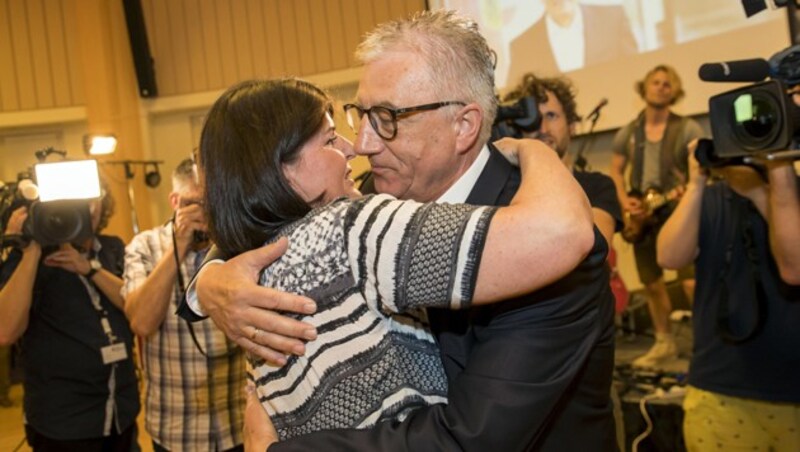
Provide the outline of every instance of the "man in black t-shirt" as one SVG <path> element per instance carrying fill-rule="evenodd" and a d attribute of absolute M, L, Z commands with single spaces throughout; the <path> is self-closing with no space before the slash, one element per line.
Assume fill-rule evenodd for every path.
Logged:
<path fill-rule="evenodd" d="M 537 131 L 523 134 L 529 138 L 536 138 L 543 141 L 553 148 L 564 161 L 567 154 L 576 125 L 581 119 L 576 110 L 575 91 L 571 81 L 563 77 L 539 78 L 528 72 L 523 77 L 519 85 L 505 96 L 505 101 L 515 101 L 527 96 L 532 96 L 536 101 L 541 117 L 541 124 Z M 573 170 L 574 176 L 586 193 L 591 205 L 595 224 L 611 247 L 613 233 L 622 229 L 621 210 L 611 178 L 601 173 Z"/>

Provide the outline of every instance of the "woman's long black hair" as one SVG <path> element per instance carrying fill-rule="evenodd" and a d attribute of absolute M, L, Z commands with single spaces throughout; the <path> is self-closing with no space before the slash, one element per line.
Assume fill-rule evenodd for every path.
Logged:
<path fill-rule="evenodd" d="M 312 209 L 291 187 L 282 170 L 282 165 L 295 161 L 303 144 L 315 135 L 323 125 L 326 113 L 332 113 L 332 101 L 322 90 L 307 82 L 297 79 L 255 80 L 242 82 L 228 89 L 213 105 L 208 115 L 201 134 L 199 166 L 204 180 L 205 204 L 208 213 L 210 237 L 227 258 L 262 245 L 283 226 L 306 215 Z"/>

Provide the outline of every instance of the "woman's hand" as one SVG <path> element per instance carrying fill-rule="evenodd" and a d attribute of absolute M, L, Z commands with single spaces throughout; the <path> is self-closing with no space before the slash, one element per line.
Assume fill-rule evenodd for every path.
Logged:
<path fill-rule="evenodd" d="M 258 399 L 255 388 L 250 381 L 245 388 L 246 400 L 244 415 L 244 429 L 243 427 L 245 452 L 265 452 L 270 445 L 278 441 L 278 435 L 269 417 Z"/>

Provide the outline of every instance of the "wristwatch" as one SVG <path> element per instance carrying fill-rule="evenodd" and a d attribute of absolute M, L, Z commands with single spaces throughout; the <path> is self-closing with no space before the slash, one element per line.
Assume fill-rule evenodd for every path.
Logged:
<path fill-rule="evenodd" d="M 91 259 L 89 262 L 90 266 L 90 270 L 84 276 L 85 278 L 90 279 L 101 269 L 102 269 L 102 265 L 100 261 L 96 259 Z"/>

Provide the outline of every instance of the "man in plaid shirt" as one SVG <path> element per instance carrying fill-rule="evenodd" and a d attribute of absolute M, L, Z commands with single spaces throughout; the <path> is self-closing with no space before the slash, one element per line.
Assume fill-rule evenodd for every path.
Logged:
<path fill-rule="evenodd" d="M 155 451 L 243 451 L 241 436 L 245 361 L 243 353 L 235 344 L 226 340 L 225 336 L 209 319 L 192 325 L 174 314 L 184 289 L 203 257 L 209 245 L 206 234 L 206 221 L 201 202 L 202 194 L 196 180 L 192 160 L 186 159 L 173 172 L 169 201 L 174 211 L 173 219 L 166 224 L 138 234 L 126 248 L 123 294 L 125 301 L 125 313 L 130 321 L 131 329 L 141 338 L 144 372 L 147 383 L 145 406 L 145 426 L 152 438 Z"/>

